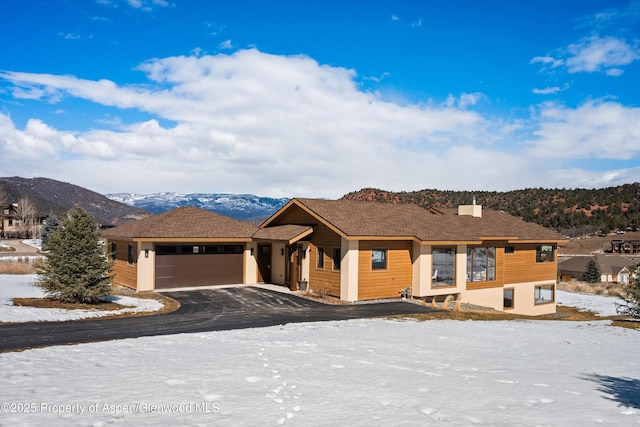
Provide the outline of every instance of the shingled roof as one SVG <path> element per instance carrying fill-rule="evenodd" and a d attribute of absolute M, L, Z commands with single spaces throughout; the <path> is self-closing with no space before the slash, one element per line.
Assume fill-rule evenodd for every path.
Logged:
<path fill-rule="evenodd" d="M 104 231 L 101 235 L 106 238 L 180 238 L 190 239 L 197 238 L 243 238 L 250 239 L 258 229 L 256 226 L 193 206 L 186 206 L 118 226 Z"/>
<path fill-rule="evenodd" d="M 295 198 L 290 203 L 297 204 L 310 212 L 321 220 L 332 226 L 347 236 L 398 237 L 416 238 L 422 241 L 468 241 L 488 239 L 557 241 L 565 240 L 563 235 L 534 223 L 530 223 L 501 211 L 483 209 L 481 217 L 459 215 L 450 210 L 444 210 L 440 213 L 428 210 L 413 204 L 395 204 L 341 200 L 330 200 Z"/>

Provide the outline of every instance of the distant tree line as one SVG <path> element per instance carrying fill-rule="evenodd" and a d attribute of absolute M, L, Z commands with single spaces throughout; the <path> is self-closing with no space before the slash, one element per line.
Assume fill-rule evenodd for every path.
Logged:
<path fill-rule="evenodd" d="M 471 204 L 475 197 L 476 203 L 490 209 L 501 210 L 529 221 L 569 234 L 578 231 L 607 233 L 618 230 L 637 230 L 640 226 L 640 183 L 597 189 L 553 189 L 533 188 L 504 192 L 472 191 L 446 191 L 431 189 L 409 192 L 393 192 L 370 188 L 347 194 L 342 199 L 357 200 L 364 200 L 394 203 L 413 203 L 426 208 L 455 208 L 461 204 Z"/>

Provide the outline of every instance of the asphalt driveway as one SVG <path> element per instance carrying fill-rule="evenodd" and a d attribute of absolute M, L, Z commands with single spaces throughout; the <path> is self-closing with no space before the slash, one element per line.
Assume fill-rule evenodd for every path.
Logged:
<path fill-rule="evenodd" d="M 136 337 L 263 327 L 290 323 L 353 319 L 433 312 L 438 310 L 404 301 L 346 305 L 329 305 L 292 295 L 255 287 L 237 287 L 231 288 L 194 290 L 173 292 L 166 294 L 182 304 L 179 309 L 171 313 L 149 316 L 114 319 L 27 323 L 0 326 L 0 352 L 29 348 L 103 341 Z"/>

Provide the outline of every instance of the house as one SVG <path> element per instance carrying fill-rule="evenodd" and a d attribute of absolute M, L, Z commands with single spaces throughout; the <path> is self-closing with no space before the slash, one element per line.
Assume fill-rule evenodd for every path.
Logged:
<path fill-rule="evenodd" d="M 606 283 L 613 283 L 628 284 L 631 275 L 634 270 L 635 262 L 624 256 L 616 255 L 596 254 L 592 256 L 583 256 L 573 257 L 559 262 L 558 266 L 559 274 L 563 279 L 568 278 L 579 280 L 583 280 L 584 275 L 587 270 L 587 265 L 590 261 L 594 261 L 598 267 L 601 275 L 601 282 Z"/>
<path fill-rule="evenodd" d="M 351 302 L 384 298 L 397 298 L 402 290 L 416 298 L 442 298 L 451 295 L 465 302 L 520 314 L 539 315 L 555 312 L 556 254 L 557 243 L 566 240 L 556 232 L 501 212 L 484 209 L 478 205 L 461 206 L 456 210 L 424 209 L 416 205 L 294 198 L 258 227 L 193 207 L 180 208 L 111 229 L 103 232 L 115 260 L 115 282 L 139 290 L 164 289 L 168 287 L 267 282 L 287 286 L 294 290 L 307 285 L 312 289 L 322 288 L 335 297 Z"/>
<path fill-rule="evenodd" d="M 0 237 L 11 239 L 16 238 L 40 238 L 42 228 L 45 223 L 48 216 L 43 214 L 31 213 L 35 209 L 31 206 L 26 206 L 30 213 L 22 214 L 20 204 L 16 203 L 8 205 L 0 206 Z"/>
<path fill-rule="evenodd" d="M 611 253 L 624 253 L 633 254 L 640 253 L 640 240 L 626 240 L 616 239 L 611 241 Z"/>

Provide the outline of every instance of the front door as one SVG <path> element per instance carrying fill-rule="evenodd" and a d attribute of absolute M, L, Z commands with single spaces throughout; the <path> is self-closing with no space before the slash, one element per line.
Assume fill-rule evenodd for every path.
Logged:
<path fill-rule="evenodd" d="M 258 266 L 258 282 L 269 283 L 271 282 L 271 244 L 258 244 L 258 256 L 257 260 Z"/>

